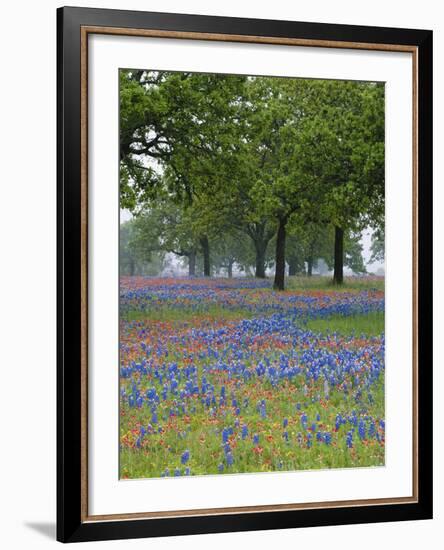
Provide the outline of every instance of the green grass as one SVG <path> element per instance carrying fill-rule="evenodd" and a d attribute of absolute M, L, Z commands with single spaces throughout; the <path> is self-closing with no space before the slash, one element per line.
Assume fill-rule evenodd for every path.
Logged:
<path fill-rule="evenodd" d="M 376 279 L 372 278 L 345 277 L 343 285 L 335 285 L 332 280 L 332 276 L 314 276 L 310 277 L 304 276 L 293 276 L 286 279 L 286 286 L 287 290 L 329 290 L 333 291 L 368 290 L 375 290 L 384 291 L 385 282 L 384 278 L 380 278 Z"/>
<path fill-rule="evenodd" d="M 120 318 L 126 321 L 138 321 L 147 320 L 169 322 L 176 322 L 200 319 L 217 320 L 236 320 L 253 316 L 252 312 L 245 309 L 228 309 L 221 306 L 215 305 L 204 308 L 177 308 L 164 306 L 164 307 L 155 309 L 153 308 L 143 311 L 134 310 L 121 313 Z"/>
<path fill-rule="evenodd" d="M 367 336 L 378 336 L 385 331 L 385 317 L 384 312 L 372 312 L 367 314 L 344 317 L 344 316 L 337 315 L 326 318 L 314 319 L 309 319 L 306 324 L 307 328 L 315 332 L 326 333 L 337 333 L 346 336 L 353 334 L 357 336 L 363 334 Z"/>

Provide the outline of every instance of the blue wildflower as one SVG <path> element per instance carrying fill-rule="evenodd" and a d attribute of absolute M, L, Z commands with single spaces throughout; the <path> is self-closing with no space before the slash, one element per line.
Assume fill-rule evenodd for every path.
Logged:
<path fill-rule="evenodd" d="M 190 457 L 190 453 L 189 450 L 186 450 L 182 453 L 181 458 L 181 462 L 184 466 L 187 463 Z"/>
<path fill-rule="evenodd" d="M 359 422 L 358 429 L 358 433 L 361 440 L 365 439 L 366 434 L 366 430 L 365 423 L 362 419 Z"/>
<path fill-rule="evenodd" d="M 352 448 L 353 446 L 353 431 L 351 430 L 347 432 L 346 440 L 346 444 L 348 448 Z"/>

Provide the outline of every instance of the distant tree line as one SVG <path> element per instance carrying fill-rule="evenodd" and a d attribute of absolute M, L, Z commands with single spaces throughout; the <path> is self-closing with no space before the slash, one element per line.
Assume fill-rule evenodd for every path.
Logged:
<path fill-rule="evenodd" d="M 122 70 L 120 74 L 120 187 L 121 207 L 131 211 L 135 217 L 121 227 L 121 264 L 123 271 L 129 274 L 161 266 L 167 252 L 185 260 L 190 276 L 201 272 L 206 276 L 224 271 L 231 277 L 234 267 L 259 278 L 265 277 L 267 267 L 274 267 L 274 288 L 284 290 L 286 274 L 311 273 L 321 257 L 332 270 L 334 283 L 342 284 L 344 264 L 357 273 L 365 272 L 359 236 L 365 227 L 373 227 L 375 236 L 372 251 L 375 260 L 383 256 L 384 210 L 384 87 L 380 83 L 148 71 Z"/>

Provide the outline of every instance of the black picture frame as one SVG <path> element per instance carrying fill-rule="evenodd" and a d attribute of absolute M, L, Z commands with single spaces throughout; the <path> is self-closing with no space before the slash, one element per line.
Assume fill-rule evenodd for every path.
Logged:
<path fill-rule="evenodd" d="M 68 542 L 287 528 L 425 519 L 432 518 L 432 31 L 420 30 L 221 17 L 84 8 L 64 7 L 57 10 L 57 132 L 58 138 L 57 161 L 58 196 L 57 209 L 58 328 L 57 332 L 58 358 L 57 379 L 57 540 Z M 81 30 L 84 26 L 129 29 L 151 29 L 174 32 L 248 36 L 381 45 L 402 45 L 414 47 L 417 53 L 417 262 L 417 352 L 419 359 L 417 378 L 417 425 L 418 489 L 415 502 L 334 507 L 316 507 L 312 509 L 240 512 L 172 517 L 91 521 L 85 518 L 82 509 L 82 488 L 85 484 L 81 450 L 83 436 L 81 366 L 84 335 L 82 331 L 82 226 L 81 203 L 82 158 L 81 135 Z"/>

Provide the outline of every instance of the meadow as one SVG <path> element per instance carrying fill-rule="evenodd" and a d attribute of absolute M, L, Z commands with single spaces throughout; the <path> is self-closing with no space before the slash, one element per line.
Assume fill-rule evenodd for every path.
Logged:
<path fill-rule="evenodd" d="M 289 277 L 287 291 L 273 292 L 270 280 L 242 278 L 176 278 L 122 277 L 120 284 L 120 478 L 125 479 L 173 476 L 383 466 L 385 458 L 384 382 L 384 279 L 375 277 L 349 278 L 339 289 L 323 277 Z"/>

